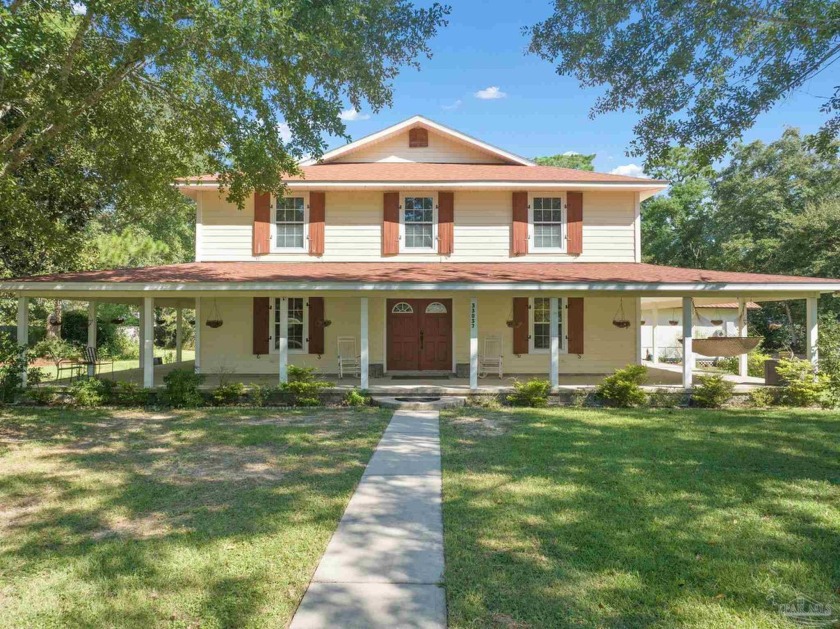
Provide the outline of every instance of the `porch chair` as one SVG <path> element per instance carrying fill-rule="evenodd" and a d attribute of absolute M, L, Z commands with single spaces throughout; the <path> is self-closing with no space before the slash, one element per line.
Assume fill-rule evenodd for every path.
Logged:
<path fill-rule="evenodd" d="M 361 377 L 361 361 L 356 349 L 356 341 L 355 337 L 338 337 L 337 341 L 338 355 L 338 373 L 339 379 L 344 378 L 345 372 L 356 377 Z"/>
<path fill-rule="evenodd" d="M 499 378 L 503 379 L 503 370 L 502 347 L 501 339 L 496 336 L 489 336 L 484 339 L 483 351 L 479 356 L 479 378 L 485 378 L 488 374 L 497 373 Z"/>
<path fill-rule="evenodd" d="M 94 365 L 94 375 L 101 372 L 102 366 L 110 365 L 112 378 L 113 380 L 114 368 L 114 363 L 113 359 L 109 359 L 99 358 L 96 347 L 85 346 L 83 360 L 79 363 L 81 368 L 85 368 L 90 365 Z"/>

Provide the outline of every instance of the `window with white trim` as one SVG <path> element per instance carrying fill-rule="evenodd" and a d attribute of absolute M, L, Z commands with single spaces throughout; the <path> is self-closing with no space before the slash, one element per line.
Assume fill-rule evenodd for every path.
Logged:
<path fill-rule="evenodd" d="M 415 252 L 435 252 L 437 236 L 437 208 L 434 195 L 407 195 L 403 197 L 400 212 L 400 251 Z"/>
<path fill-rule="evenodd" d="M 529 251 L 534 252 L 560 252 L 566 249 L 566 210 L 565 201 L 562 196 L 533 196 L 529 208 Z"/>
<path fill-rule="evenodd" d="M 529 299 L 530 327 L 530 351 L 534 353 L 549 352 L 551 345 L 550 302 L 550 298 L 542 297 Z M 558 335 L 560 352 L 566 352 L 567 345 L 564 331 L 566 327 L 567 311 L 565 298 L 558 298 Z"/>
<path fill-rule="evenodd" d="M 306 242 L 307 205 L 305 196 L 287 196 L 275 199 L 274 216 L 272 227 L 273 250 L 278 251 L 304 251 Z"/>
<path fill-rule="evenodd" d="M 289 353 L 306 353 L 308 345 L 308 300 L 304 297 L 287 297 L 288 306 L 287 345 Z M 274 341 L 272 345 L 274 353 L 279 351 L 279 342 L 281 334 L 280 321 L 281 299 L 277 297 L 274 301 Z"/>

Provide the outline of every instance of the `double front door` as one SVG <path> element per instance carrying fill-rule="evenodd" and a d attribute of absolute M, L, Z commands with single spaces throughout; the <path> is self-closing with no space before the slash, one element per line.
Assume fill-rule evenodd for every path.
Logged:
<path fill-rule="evenodd" d="M 451 299 L 388 299 L 386 304 L 387 310 L 387 370 L 392 371 L 452 371 L 452 308 Z"/>

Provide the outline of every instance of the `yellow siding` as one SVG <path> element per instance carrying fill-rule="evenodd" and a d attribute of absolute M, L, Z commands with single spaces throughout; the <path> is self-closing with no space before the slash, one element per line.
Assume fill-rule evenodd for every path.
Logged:
<path fill-rule="evenodd" d="M 401 254 L 386 259 L 411 262 L 440 261 L 463 262 L 531 262 L 538 261 L 553 262 L 596 261 L 633 262 L 635 254 L 634 224 L 635 212 L 635 194 L 631 192 L 584 192 L 583 254 L 579 257 L 560 254 L 536 254 L 514 258 L 510 256 L 511 190 L 493 191 L 456 191 L 455 196 L 455 250 L 452 256 L 442 257 L 435 254 Z M 200 194 L 200 228 L 199 259 L 203 261 L 321 261 L 328 262 L 381 260 L 382 191 L 327 191 L 326 196 L 325 253 L 320 259 L 299 253 L 275 253 L 256 258 L 251 255 L 253 204 L 249 202 L 241 212 L 213 191 Z"/>
<path fill-rule="evenodd" d="M 345 162 L 357 163 L 362 162 L 415 162 L 438 163 L 472 163 L 499 164 L 505 162 L 496 156 L 471 146 L 429 131 L 428 137 L 429 141 L 427 147 L 408 148 L 408 129 L 401 133 L 366 146 L 358 150 L 330 161 L 338 163 Z"/>
<path fill-rule="evenodd" d="M 232 298 L 217 299 L 217 307 L 224 321 L 222 328 L 214 329 L 203 326 L 201 333 L 201 363 L 203 372 L 213 374 L 222 371 L 235 374 L 278 373 L 278 360 L 276 354 L 258 357 L 252 354 L 252 302 L 250 298 Z M 619 305 L 618 298 L 585 298 L 584 355 L 560 355 L 560 374 L 599 374 L 608 373 L 635 360 L 636 331 L 632 328 L 623 330 L 611 325 L 612 318 Z M 502 338 L 505 369 L 507 374 L 548 374 L 549 354 L 531 354 L 518 356 L 512 355 L 512 332 L 505 324 L 512 310 L 512 296 L 500 293 L 485 293 L 478 296 L 479 346 L 487 336 L 493 335 Z M 332 374 L 336 372 L 336 349 L 338 336 L 352 336 L 359 340 L 359 297 L 334 297 L 327 295 L 325 299 L 325 312 L 332 325 L 325 329 L 325 355 L 291 354 L 289 363 L 297 365 L 318 367 L 323 373 Z M 469 294 L 441 293 L 423 293 L 422 297 L 452 298 L 453 302 L 453 333 L 455 363 L 469 363 L 469 335 L 468 322 Z M 385 363 L 385 294 L 369 295 L 370 363 Z M 625 300 L 624 306 L 626 317 L 635 322 L 635 300 Z M 214 300 L 204 298 L 201 311 L 211 312 Z M 421 296 L 416 293 L 388 293 L 387 298 Z"/>

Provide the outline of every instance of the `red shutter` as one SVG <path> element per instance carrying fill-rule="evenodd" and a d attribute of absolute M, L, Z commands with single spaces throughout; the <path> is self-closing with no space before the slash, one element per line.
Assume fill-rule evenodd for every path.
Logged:
<path fill-rule="evenodd" d="M 389 255 L 395 255 L 399 253 L 399 192 L 384 192 L 382 239 L 382 254 L 386 256 Z"/>
<path fill-rule="evenodd" d="M 267 297 L 255 297 L 253 300 L 253 353 L 259 355 L 264 355 L 269 353 L 270 341 L 270 336 L 269 332 L 270 324 L 270 299 Z"/>
<path fill-rule="evenodd" d="M 584 354 L 584 298 L 567 298 L 567 304 L 568 311 L 567 320 L 568 328 L 567 337 L 568 341 L 567 345 L 569 354 Z"/>
<path fill-rule="evenodd" d="M 316 256 L 322 256 L 324 252 L 325 207 L 325 192 L 310 192 L 309 207 L 309 255 Z"/>
<path fill-rule="evenodd" d="M 582 192 L 567 192 L 567 231 L 568 237 L 567 252 L 572 255 L 581 255 L 583 248 L 583 213 Z"/>
<path fill-rule="evenodd" d="M 308 300 L 309 307 L 308 316 L 309 335 L 308 354 L 324 355 L 324 322 L 325 314 L 323 297 L 310 297 Z"/>
<path fill-rule="evenodd" d="M 269 253 L 270 249 L 270 224 L 271 220 L 270 193 L 255 193 L 254 198 L 254 214 L 253 229 L 252 252 L 254 256 L 264 255 Z"/>
<path fill-rule="evenodd" d="M 525 354 L 529 354 L 529 299 L 522 297 L 513 298 L 513 353 L 517 355 Z"/>
<path fill-rule="evenodd" d="M 447 256 L 452 254 L 454 250 L 454 192 L 438 192 L 438 254 Z"/>
<path fill-rule="evenodd" d="M 528 192 L 517 191 L 512 193 L 512 220 L 511 253 L 514 256 L 520 256 L 528 254 Z"/>

